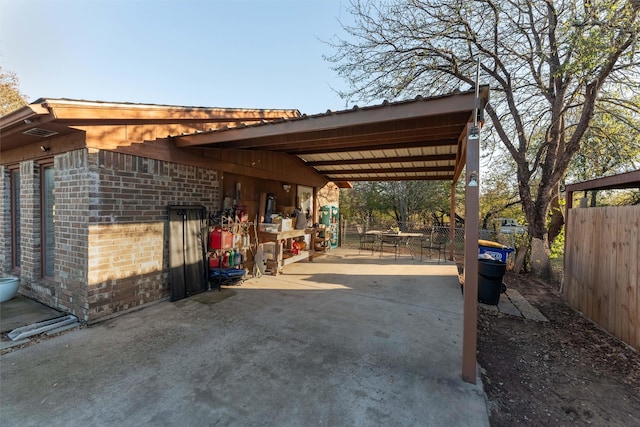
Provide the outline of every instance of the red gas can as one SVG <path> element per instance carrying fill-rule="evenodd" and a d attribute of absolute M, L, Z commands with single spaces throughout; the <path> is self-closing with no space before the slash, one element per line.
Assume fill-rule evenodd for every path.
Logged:
<path fill-rule="evenodd" d="M 214 249 L 228 249 L 232 247 L 232 233 L 231 233 L 220 228 L 217 228 L 210 233 L 209 244 L 209 248 Z"/>
<path fill-rule="evenodd" d="M 300 244 L 296 241 L 292 242 L 292 243 L 290 252 L 294 255 L 298 255 L 300 252 Z"/>
<path fill-rule="evenodd" d="M 222 262 L 221 267 L 224 268 L 228 268 L 230 267 L 229 260 L 229 252 L 225 252 L 222 258 Z"/>
<path fill-rule="evenodd" d="M 220 257 L 216 255 L 214 256 L 209 257 L 209 268 L 213 269 L 219 267 Z"/>

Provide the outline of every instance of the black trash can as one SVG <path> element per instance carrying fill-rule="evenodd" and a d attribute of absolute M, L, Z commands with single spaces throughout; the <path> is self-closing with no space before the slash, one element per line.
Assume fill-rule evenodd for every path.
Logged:
<path fill-rule="evenodd" d="M 497 305 L 499 302 L 500 295 L 502 288 L 502 283 L 503 277 L 506 271 L 506 263 L 492 259 L 478 259 L 478 301 L 485 304 L 492 305 Z"/>

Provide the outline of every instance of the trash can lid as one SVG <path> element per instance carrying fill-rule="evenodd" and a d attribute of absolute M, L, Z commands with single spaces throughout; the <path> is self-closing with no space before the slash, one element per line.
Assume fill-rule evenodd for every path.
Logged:
<path fill-rule="evenodd" d="M 507 250 L 508 249 L 513 251 L 513 248 L 511 248 L 500 243 L 493 241 L 479 239 L 478 242 L 479 246 L 494 248 Z"/>

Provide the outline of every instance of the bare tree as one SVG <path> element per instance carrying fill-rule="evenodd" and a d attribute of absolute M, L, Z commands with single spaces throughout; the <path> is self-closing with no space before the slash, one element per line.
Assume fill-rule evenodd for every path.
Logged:
<path fill-rule="evenodd" d="M 354 25 L 342 25 L 348 34 L 331 42 L 337 53 L 327 59 L 335 64 L 334 69 L 350 83 L 350 90 L 341 94 L 347 99 L 368 101 L 411 96 L 418 94 L 434 95 L 455 90 L 466 84 L 473 86 L 474 68 L 477 58 L 481 61 L 482 83 L 489 83 L 492 91 L 486 110 L 492 125 L 491 134 L 498 138 L 516 163 L 518 188 L 532 241 L 532 270 L 541 277 L 550 277 L 549 248 L 547 221 L 550 204 L 571 160 L 580 149 L 585 132 L 589 129 L 596 104 L 606 109 L 607 101 L 627 107 L 632 94 L 638 92 L 639 55 L 636 51 L 640 26 L 638 15 L 640 0 L 447 0 L 394 0 L 374 2 L 352 0 L 350 11 L 355 19 Z"/>

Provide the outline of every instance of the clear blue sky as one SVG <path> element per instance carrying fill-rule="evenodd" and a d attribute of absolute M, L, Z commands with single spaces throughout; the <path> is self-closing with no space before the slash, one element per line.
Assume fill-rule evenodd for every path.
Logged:
<path fill-rule="evenodd" d="M 40 97 L 197 106 L 266 108 L 296 108 L 307 114 L 349 108 L 331 88 L 344 88 L 345 84 L 321 56 L 335 53 L 324 43 L 337 34 L 345 36 L 338 20 L 347 23 L 352 19 L 347 10 L 348 0 L 209 0 L 127 0 L 0 0 L 0 66 L 18 76 L 21 90 L 31 102 Z"/>

